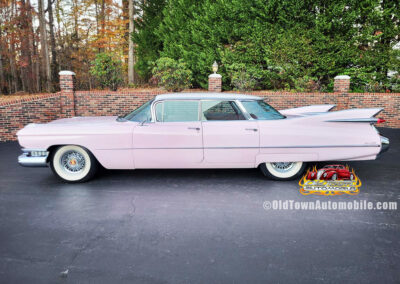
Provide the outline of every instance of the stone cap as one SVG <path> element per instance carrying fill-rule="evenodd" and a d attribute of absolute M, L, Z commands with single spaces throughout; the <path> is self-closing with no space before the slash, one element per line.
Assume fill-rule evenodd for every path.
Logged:
<path fill-rule="evenodd" d="M 211 74 L 210 73 L 209 78 L 221 78 L 223 77 L 219 74 Z"/>
<path fill-rule="evenodd" d="M 346 75 L 339 75 L 333 78 L 336 80 L 345 79 L 350 80 L 350 76 Z"/>
<path fill-rule="evenodd" d="M 63 70 L 64 71 L 60 71 L 59 74 L 60 75 L 66 75 L 75 76 L 76 74 L 75 73 L 71 71 Z"/>

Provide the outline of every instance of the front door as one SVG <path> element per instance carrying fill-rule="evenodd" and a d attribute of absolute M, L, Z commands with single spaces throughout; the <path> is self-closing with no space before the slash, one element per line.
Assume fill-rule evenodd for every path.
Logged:
<path fill-rule="evenodd" d="M 221 166 L 254 167 L 256 155 L 259 153 L 259 132 L 257 120 L 247 120 L 239 108 L 234 101 L 216 101 L 218 100 L 201 101 L 201 113 L 203 133 L 204 153 L 204 162 Z"/>
<path fill-rule="evenodd" d="M 193 100 L 167 100 L 165 101 L 156 102 L 155 108 L 156 112 L 156 117 L 153 122 L 143 124 L 135 127 L 133 136 L 134 160 L 134 164 L 135 168 L 190 168 L 197 167 L 203 160 L 202 126 L 199 120 L 199 101 Z"/>

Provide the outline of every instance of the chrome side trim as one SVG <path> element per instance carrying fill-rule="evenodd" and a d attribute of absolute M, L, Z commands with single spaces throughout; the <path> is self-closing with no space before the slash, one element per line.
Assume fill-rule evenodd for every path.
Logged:
<path fill-rule="evenodd" d="M 382 145 L 376 144 L 363 144 L 359 145 L 316 145 L 308 146 L 304 145 L 294 146 L 266 146 L 256 147 L 252 146 L 246 147 L 247 146 L 239 147 L 181 147 L 177 148 L 171 147 L 147 148 L 124 148 L 104 149 L 96 149 L 99 150 L 169 150 L 176 150 L 183 149 L 181 150 L 192 149 L 260 149 L 268 149 L 285 148 L 283 149 L 292 148 L 337 148 L 360 147 L 379 147 Z"/>
<path fill-rule="evenodd" d="M 46 167 L 47 165 L 47 156 L 38 157 L 34 157 L 28 156 L 28 154 L 29 153 L 25 152 L 18 157 L 18 162 L 21 166 L 30 167 Z"/>
<path fill-rule="evenodd" d="M 371 123 L 375 123 L 379 120 L 376 118 L 372 117 L 370 118 L 356 118 L 346 119 L 342 119 L 326 120 L 328 122 L 364 122 Z"/>
<path fill-rule="evenodd" d="M 44 152 L 48 151 L 46 150 L 48 149 L 33 148 L 25 148 L 21 149 L 22 152 L 27 153 L 35 151 Z"/>

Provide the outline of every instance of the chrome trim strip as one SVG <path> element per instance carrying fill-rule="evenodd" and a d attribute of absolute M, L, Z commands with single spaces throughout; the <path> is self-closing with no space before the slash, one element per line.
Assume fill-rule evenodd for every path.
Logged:
<path fill-rule="evenodd" d="M 21 149 L 21 151 L 26 153 L 34 151 L 47 152 L 47 149 L 31 148 L 25 148 Z"/>
<path fill-rule="evenodd" d="M 47 156 L 37 157 L 31 157 L 26 153 L 22 153 L 18 158 L 18 162 L 21 166 L 30 167 L 46 167 L 47 165 Z"/>
<path fill-rule="evenodd" d="M 370 117 L 372 118 L 356 118 L 346 119 L 342 119 L 326 120 L 326 122 L 355 122 L 359 123 L 360 122 L 375 123 L 379 120 L 376 118 Z"/>
<path fill-rule="evenodd" d="M 256 147 L 252 146 L 246 147 L 182 147 L 178 148 L 168 147 L 146 148 L 126 148 L 104 149 L 96 149 L 99 150 L 169 150 L 176 150 L 183 149 L 181 150 L 192 149 L 260 149 L 277 149 L 282 148 L 286 149 L 291 148 L 339 148 L 362 147 L 381 147 L 381 146 L 377 144 L 373 145 L 363 144 L 361 145 L 328 145 L 298 146 L 266 146 Z"/>

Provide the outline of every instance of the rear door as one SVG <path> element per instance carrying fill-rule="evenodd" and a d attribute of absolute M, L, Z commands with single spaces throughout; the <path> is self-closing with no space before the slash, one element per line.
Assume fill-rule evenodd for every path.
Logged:
<path fill-rule="evenodd" d="M 134 130 L 133 140 L 134 150 L 134 160 L 135 168 L 187 168 L 196 167 L 202 162 L 203 158 L 202 127 L 199 118 L 199 101 L 195 100 L 168 100 L 155 103 L 155 109 L 156 117 L 154 122 L 136 126 Z"/>
<path fill-rule="evenodd" d="M 259 152 L 259 132 L 257 120 L 247 120 L 238 106 L 234 101 L 220 100 L 205 100 L 201 102 L 201 115 L 203 132 L 204 154 L 204 159 L 205 163 L 221 164 L 221 166 L 236 166 L 241 167 L 254 165 L 256 156 Z"/>

